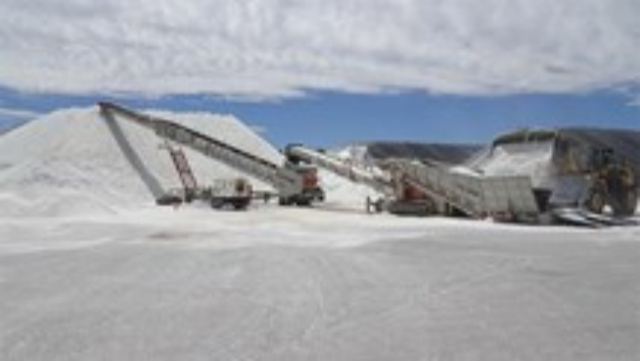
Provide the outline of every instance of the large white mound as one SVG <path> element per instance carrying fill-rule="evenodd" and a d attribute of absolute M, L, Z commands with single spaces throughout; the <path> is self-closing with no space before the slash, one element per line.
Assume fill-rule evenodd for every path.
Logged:
<path fill-rule="evenodd" d="M 344 178 L 329 171 L 324 170 L 320 170 L 319 174 L 321 181 L 321 186 L 324 190 L 326 195 L 326 207 L 331 208 L 339 208 L 366 211 L 366 198 L 376 199 L 382 196 L 371 188 L 361 184 L 356 184 Z"/>
<path fill-rule="evenodd" d="M 126 160 L 103 119 L 99 116 L 97 108 L 61 110 L 45 116 L 0 137 L 0 216 L 55 216 L 77 214 L 115 212 L 123 208 L 133 208 L 153 204 L 154 199 L 137 174 Z M 281 155 L 270 145 L 259 137 L 248 127 L 234 117 L 205 114 L 178 114 L 154 112 L 154 114 L 184 124 L 244 150 L 275 162 L 282 162 Z M 149 170 L 160 182 L 164 188 L 179 187 L 180 183 L 168 153 L 161 146 L 162 142 L 153 132 L 126 121 L 118 120 L 126 136 Z M 216 161 L 186 149 L 186 154 L 198 180 L 206 184 L 214 178 L 227 178 L 239 175 L 236 171 Z M 268 186 L 256 182 L 259 188 Z"/>
<path fill-rule="evenodd" d="M 0 137 L 0 217 L 41 217 L 116 213 L 122 210 L 153 206 L 155 199 L 124 155 L 105 121 L 95 107 L 59 110 Z M 182 124 L 277 164 L 282 164 L 284 160 L 282 154 L 235 117 L 200 113 L 174 113 L 163 111 L 150 111 L 152 115 Z M 116 116 L 117 124 L 145 167 L 165 190 L 182 187 L 178 175 L 162 140 L 150 130 Z M 325 171 L 320 171 L 321 183 L 327 194 L 327 207 L 364 209 L 365 197 L 374 195 L 373 191 Z M 198 182 L 210 185 L 213 179 L 246 176 L 223 164 L 189 149 L 183 148 Z M 270 186 L 255 179 L 250 179 L 256 189 L 271 190 Z"/>

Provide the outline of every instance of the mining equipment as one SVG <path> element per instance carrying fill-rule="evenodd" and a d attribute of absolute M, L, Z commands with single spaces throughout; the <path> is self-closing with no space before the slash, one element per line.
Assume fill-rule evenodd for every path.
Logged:
<path fill-rule="evenodd" d="M 223 163 L 247 175 L 261 180 L 275 188 L 280 205 L 293 205 L 308 206 L 315 202 L 321 202 L 324 198 L 324 192 L 319 186 L 316 168 L 308 165 L 299 165 L 286 161 L 282 164 L 277 164 L 210 136 L 172 121 L 138 112 L 110 102 L 99 102 L 100 114 L 107 121 L 127 156 L 132 164 L 152 191 L 158 203 L 169 203 L 166 199 L 175 199 L 174 195 L 169 192 L 163 192 L 151 175 L 143 168 L 142 163 L 129 144 L 123 141 L 122 131 L 117 126 L 116 118 L 125 119 L 155 132 L 155 134 L 173 147 L 181 146 L 193 150 Z M 209 190 L 195 186 L 195 178 L 188 175 L 191 171 L 186 169 L 186 159 L 181 151 L 169 150 L 185 187 L 185 199 L 201 197 L 211 200 L 210 195 L 214 194 L 214 187 Z M 250 189 L 251 187 L 239 187 L 246 182 L 236 183 L 238 189 Z M 219 204 L 216 200 L 211 204 Z"/>

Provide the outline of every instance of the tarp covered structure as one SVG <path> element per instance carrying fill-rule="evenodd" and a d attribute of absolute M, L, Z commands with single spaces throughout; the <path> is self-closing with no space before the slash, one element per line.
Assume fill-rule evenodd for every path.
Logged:
<path fill-rule="evenodd" d="M 499 175 L 526 174 L 534 177 L 534 185 L 545 186 L 556 174 L 565 173 L 577 173 L 589 171 L 591 163 L 597 151 L 609 150 L 612 160 L 629 166 L 635 171 L 636 177 L 640 176 L 640 131 L 636 130 L 573 127 L 550 130 L 521 130 L 498 137 L 489 148 L 478 154 L 468 165 L 479 172 L 491 175 Z"/>
<path fill-rule="evenodd" d="M 523 129 L 497 137 L 492 143 L 485 147 L 469 144 L 441 144 L 410 142 L 375 141 L 362 144 L 367 159 L 380 160 L 391 158 L 419 159 L 436 161 L 454 165 L 463 165 L 481 174 L 488 176 L 527 175 L 531 177 L 535 188 L 554 188 L 557 175 L 568 170 L 572 172 L 587 172 L 595 150 L 609 148 L 615 161 L 628 164 L 635 171 L 636 177 L 640 177 L 640 130 L 609 129 L 601 128 L 568 127 L 563 128 L 540 130 Z"/>

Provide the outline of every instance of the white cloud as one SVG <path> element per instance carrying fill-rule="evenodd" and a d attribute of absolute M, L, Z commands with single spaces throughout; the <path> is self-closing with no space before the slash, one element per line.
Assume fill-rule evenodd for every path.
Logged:
<path fill-rule="evenodd" d="M 3 20 L 0 25 L 0 85 L 22 90 L 79 93 L 92 92 L 161 94 L 174 93 L 212 93 L 234 96 L 264 97 L 297 96 L 309 89 L 368 92 L 410 89 L 459 94 L 498 94 L 524 92 L 581 92 L 640 81 L 640 2 L 633 0 L 328 0 L 189 0 L 3 0 L 0 4 Z"/>
<path fill-rule="evenodd" d="M 30 120 L 38 117 L 43 114 L 33 111 L 24 109 L 6 108 L 0 107 L 0 118 L 10 118 L 20 120 Z"/>

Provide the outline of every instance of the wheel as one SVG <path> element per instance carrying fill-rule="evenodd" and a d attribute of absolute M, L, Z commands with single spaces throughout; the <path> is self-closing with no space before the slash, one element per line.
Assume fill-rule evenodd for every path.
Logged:
<path fill-rule="evenodd" d="M 249 204 L 243 203 L 237 203 L 237 202 L 233 204 L 233 208 L 236 210 L 246 210 L 248 205 Z"/>
<path fill-rule="evenodd" d="M 311 205 L 311 200 L 309 199 L 299 199 L 296 203 L 296 205 L 306 207 Z"/>
<path fill-rule="evenodd" d="M 212 208 L 217 209 L 221 209 L 223 208 L 225 204 L 224 200 L 215 198 L 213 198 L 210 203 Z"/>
<path fill-rule="evenodd" d="M 251 202 L 251 198 L 239 198 L 232 201 L 233 208 L 236 210 L 246 210 L 249 206 Z"/>

